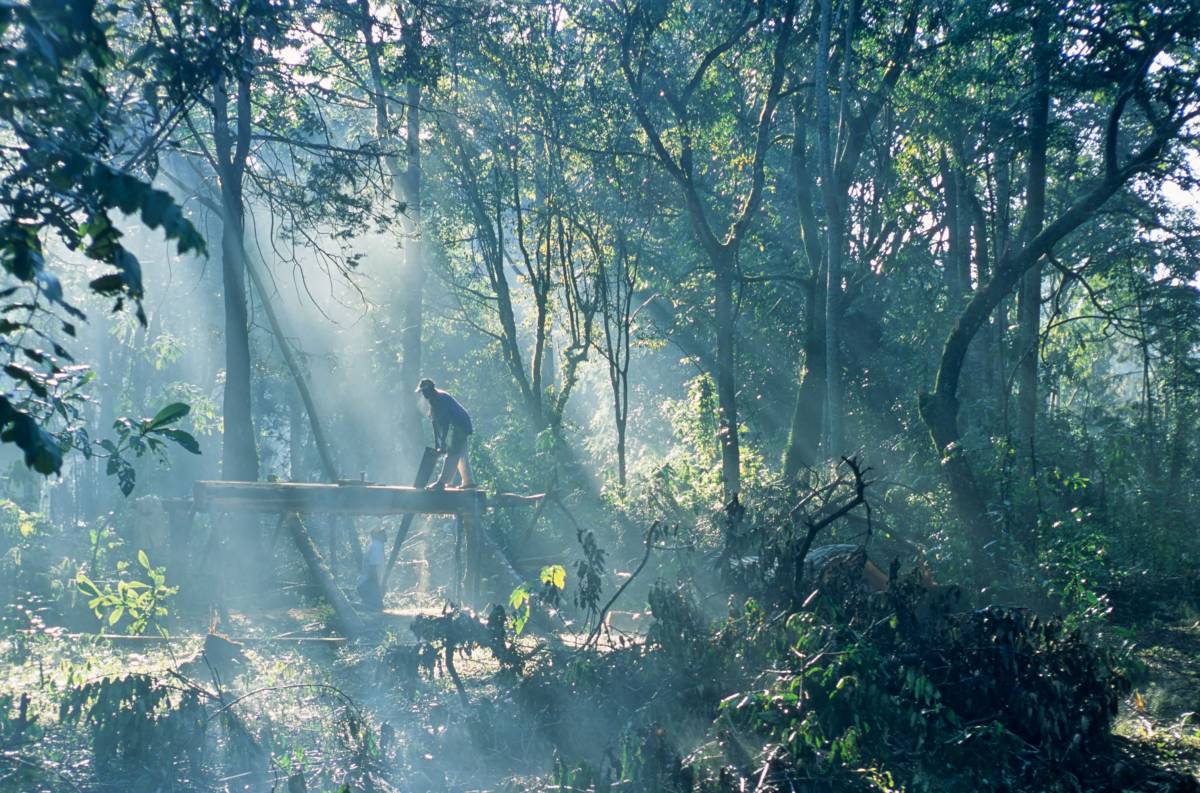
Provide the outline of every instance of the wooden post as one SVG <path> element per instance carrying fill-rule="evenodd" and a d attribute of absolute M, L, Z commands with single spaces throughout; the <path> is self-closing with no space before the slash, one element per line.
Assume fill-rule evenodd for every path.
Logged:
<path fill-rule="evenodd" d="M 481 529 L 481 517 L 479 507 L 479 502 L 475 501 L 469 511 L 461 513 L 460 520 L 465 547 L 465 566 L 464 573 L 466 580 L 466 597 L 471 604 L 477 607 L 481 605 L 481 578 L 482 574 L 480 533 Z"/>

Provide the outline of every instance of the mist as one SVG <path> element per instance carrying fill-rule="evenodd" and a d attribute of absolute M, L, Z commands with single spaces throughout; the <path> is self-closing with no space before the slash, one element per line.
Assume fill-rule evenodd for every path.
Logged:
<path fill-rule="evenodd" d="M 1192 4 L 896 4 L 786 1 L 252 2 L 0 3 L 0 355 L 0 791 L 356 791 L 1189 791 L 1200 781 L 1194 686 L 1199 656 L 1200 189 L 1197 185 L 1200 21 Z"/>

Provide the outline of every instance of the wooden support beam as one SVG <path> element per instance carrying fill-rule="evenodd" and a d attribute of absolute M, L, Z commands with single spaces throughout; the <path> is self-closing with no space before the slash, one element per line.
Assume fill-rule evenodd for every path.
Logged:
<path fill-rule="evenodd" d="M 356 515 L 389 515 L 411 513 L 436 514 L 461 514 L 482 511 L 488 497 L 480 490 L 452 490 L 431 491 L 403 486 L 217 481 L 196 481 L 194 488 L 195 509 L 226 512 L 351 514 Z"/>
<path fill-rule="evenodd" d="M 325 598 L 333 608 L 335 620 L 344 636 L 352 637 L 362 634 L 367 626 L 346 597 L 338 587 L 332 574 L 322 558 L 298 514 L 292 513 L 286 522 L 289 532 L 308 567 L 313 580 L 320 588 Z"/>

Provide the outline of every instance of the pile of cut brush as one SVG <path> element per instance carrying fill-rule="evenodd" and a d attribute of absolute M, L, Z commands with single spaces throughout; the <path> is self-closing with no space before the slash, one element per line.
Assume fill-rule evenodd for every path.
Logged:
<path fill-rule="evenodd" d="M 501 695 L 508 711 L 531 719 L 556 756 L 552 786 L 577 790 L 714 791 L 893 790 L 1110 790 L 1197 791 L 1195 780 L 1158 769 L 1109 732 L 1126 685 L 1104 652 L 1090 645 L 1080 633 L 1019 608 L 966 608 L 957 588 L 932 586 L 920 573 L 894 577 L 886 592 L 866 593 L 855 587 L 862 571 L 848 566 L 823 574 L 820 594 L 799 610 L 770 611 L 747 599 L 715 627 L 697 609 L 686 588 L 655 587 L 649 598 L 654 621 L 644 645 L 563 657 L 534 666 Z"/>
<path fill-rule="evenodd" d="M 1127 685 L 1109 654 L 1060 622 L 1020 608 L 970 607 L 957 587 L 936 585 L 922 569 L 901 576 L 896 564 L 887 576 L 869 564 L 860 546 L 812 547 L 818 534 L 857 507 L 865 506 L 866 470 L 845 459 L 845 471 L 801 498 L 791 491 L 751 512 L 734 503 L 723 514 L 724 549 L 713 557 L 727 584 L 729 611 L 720 621 L 700 609 L 690 584 L 656 585 L 647 594 L 652 620 L 645 641 L 602 650 L 543 647 L 531 655 L 505 644 L 503 612 L 495 609 L 467 643 L 457 620 L 446 618 L 444 642 L 420 636 L 429 659 L 489 646 L 508 671 L 495 699 L 480 703 L 480 712 L 507 715 L 475 722 L 476 739 L 498 755 L 513 754 L 512 735 L 526 747 L 534 734 L 554 759 L 555 774 L 535 785 L 574 790 L 716 791 L 891 790 L 1109 790 L 1198 791 L 1195 780 L 1160 769 L 1110 732 Z"/>

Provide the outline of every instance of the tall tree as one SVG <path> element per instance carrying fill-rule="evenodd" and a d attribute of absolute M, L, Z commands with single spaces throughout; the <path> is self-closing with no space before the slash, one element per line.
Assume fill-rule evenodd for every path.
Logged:
<path fill-rule="evenodd" d="M 249 27 L 241 24 L 233 75 L 223 76 L 214 87 L 212 101 L 213 166 L 218 179 L 222 225 L 221 241 L 223 297 L 225 317 L 225 377 L 223 403 L 224 428 L 223 432 L 222 477 L 227 480 L 254 481 L 258 479 L 258 457 L 251 403 L 251 364 L 246 290 L 244 178 L 250 149 L 251 119 L 250 91 L 254 68 L 255 35 Z M 231 82 L 233 87 L 234 111 L 230 114 Z"/>
<path fill-rule="evenodd" d="M 942 350 L 933 392 L 921 395 L 920 410 L 943 465 L 956 510 L 977 545 L 980 562 L 989 559 L 985 548 L 996 537 L 996 527 L 989 515 L 986 493 L 981 489 L 959 440 L 959 385 L 969 345 L 991 314 L 1028 272 L 1070 234 L 1094 218 L 1097 212 L 1133 179 L 1155 172 L 1186 125 L 1200 114 L 1200 98 L 1193 59 L 1175 55 L 1196 45 L 1200 32 L 1200 12 L 1186 2 L 1153 11 L 1123 5 L 1100 25 L 1087 13 L 1073 9 L 1060 16 L 1059 23 L 1079 44 L 1066 62 L 1075 101 L 1095 101 L 1094 113 L 1079 115 L 1086 131 L 1097 136 L 1101 144 L 1092 155 L 1096 171 L 1085 185 L 1064 201 L 1063 209 L 1037 233 L 1021 235 L 999 258 L 986 284 L 976 291 L 959 314 Z M 1034 221 L 1027 203 L 1024 229 Z"/>
<path fill-rule="evenodd" d="M 1045 221 L 1047 181 L 1047 150 L 1050 131 L 1050 74 L 1054 57 L 1050 42 L 1051 12 L 1045 3 L 1035 3 L 1032 13 L 1032 73 L 1028 130 L 1028 152 L 1026 204 L 1021 234 L 1024 240 L 1032 239 L 1041 232 Z M 1027 479 L 1036 471 L 1036 424 L 1039 404 L 1038 385 L 1042 291 L 1042 270 L 1040 261 L 1031 266 L 1022 277 L 1018 297 L 1018 330 L 1016 340 L 1019 358 L 1018 369 L 1017 445 L 1021 452 L 1021 469 Z M 1027 516 L 1025 530 L 1027 537 L 1033 528 L 1028 523 L 1037 516 Z"/>
<path fill-rule="evenodd" d="M 871 261 L 895 231 L 894 225 L 882 222 L 881 209 L 885 192 L 873 173 L 864 175 L 863 159 L 870 156 L 871 135 L 880 138 L 877 161 L 884 158 L 892 131 L 879 122 L 903 76 L 912 66 L 912 48 L 918 27 L 920 3 L 910 3 L 897 14 L 871 14 L 878 27 L 870 28 L 861 23 L 863 9 L 851 1 L 842 8 L 843 23 L 840 47 L 831 44 L 835 11 L 834 2 L 822 0 L 816 7 L 817 32 L 811 91 L 797 95 L 793 105 L 794 129 L 790 160 L 801 250 L 809 267 L 804 277 L 804 358 L 784 460 L 784 473 L 789 478 L 817 461 L 822 433 L 830 456 L 843 452 L 843 347 L 840 330 L 847 302 L 844 265 L 851 251 L 850 222 L 859 228 L 854 265 L 857 273 L 869 270 Z M 888 57 L 881 65 L 852 63 L 855 46 L 887 51 Z M 837 81 L 830 82 L 834 65 L 830 54 L 840 54 Z M 876 162 L 876 172 L 887 171 L 883 162 Z M 836 119 L 832 109 L 836 98 Z"/>
<path fill-rule="evenodd" d="M 674 182 L 694 235 L 712 273 L 716 348 L 714 377 L 718 398 L 718 434 L 722 456 L 722 482 L 726 500 L 735 499 L 741 489 L 734 288 L 737 278 L 737 257 L 756 217 L 763 194 L 765 161 L 771 144 L 775 111 L 783 93 L 797 6 L 794 0 L 779 3 L 740 2 L 732 10 L 716 8 L 709 28 L 694 37 L 693 12 L 673 3 L 636 3 L 621 11 L 616 22 L 617 54 L 629 89 L 632 111 L 646 137 L 650 151 Z M 712 118 L 713 104 L 729 100 L 711 74 L 718 62 L 724 68 L 747 68 L 748 56 L 731 63 L 732 55 L 747 56 L 756 49 L 761 60 L 751 67 L 766 74 L 766 82 L 758 82 L 756 96 L 734 98 L 738 117 L 755 116 L 748 149 L 743 155 L 748 174 L 743 182 L 733 175 L 731 181 L 742 188 L 704 183 L 708 167 L 697 170 L 696 145 Z M 713 211 L 704 196 L 715 192 L 719 209 Z"/>

